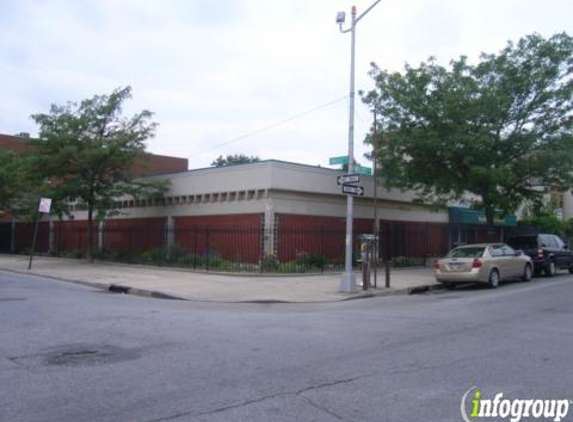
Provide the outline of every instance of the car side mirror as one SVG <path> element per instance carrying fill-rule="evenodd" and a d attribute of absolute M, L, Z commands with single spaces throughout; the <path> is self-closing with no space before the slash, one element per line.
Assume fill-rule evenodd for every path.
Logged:
<path fill-rule="evenodd" d="M 565 249 L 569 249 L 569 247 L 566 243 L 563 247 Z"/>
<path fill-rule="evenodd" d="M 515 256 L 520 256 L 524 255 L 524 251 L 522 250 L 516 250 L 515 252 Z"/>

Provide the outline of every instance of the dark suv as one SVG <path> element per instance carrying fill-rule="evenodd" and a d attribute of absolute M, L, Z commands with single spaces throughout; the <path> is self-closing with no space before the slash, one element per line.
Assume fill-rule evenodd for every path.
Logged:
<path fill-rule="evenodd" d="M 557 236 L 550 234 L 537 234 L 535 235 L 519 235 L 508 238 L 506 243 L 517 250 L 521 250 L 532 258 L 534 265 L 534 271 L 537 276 L 543 271 L 548 276 L 553 278 L 558 268 L 564 269 L 568 269 L 570 273 L 573 273 L 573 253 L 565 243 Z"/>

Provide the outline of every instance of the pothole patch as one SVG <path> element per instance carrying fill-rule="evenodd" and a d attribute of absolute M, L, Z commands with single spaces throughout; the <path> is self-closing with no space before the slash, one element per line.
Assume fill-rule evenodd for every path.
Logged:
<path fill-rule="evenodd" d="M 19 365 L 27 367 L 52 366 L 67 366 L 71 367 L 92 366 L 111 364 L 118 362 L 137 359 L 141 356 L 138 351 L 134 349 L 126 349 L 115 346 L 107 345 L 67 345 L 45 353 L 12 357 L 8 359 Z"/>

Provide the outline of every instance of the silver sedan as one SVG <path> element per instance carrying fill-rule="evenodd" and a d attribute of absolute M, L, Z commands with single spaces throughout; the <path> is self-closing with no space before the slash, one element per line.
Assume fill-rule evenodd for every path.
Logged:
<path fill-rule="evenodd" d="M 491 288 L 496 288 L 501 280 L 520 278 L 525 281 L 529 281 L 533 274 L 533 264 L 530 257 L 502 243 L 494 243 L 490 244 L 477 244 L 460 246 L 453 249 L 445 258 L 441 259 L 434 264 L 435 279 L 449 287 L 453 287 L 457 283 L 487 283 Z"/>

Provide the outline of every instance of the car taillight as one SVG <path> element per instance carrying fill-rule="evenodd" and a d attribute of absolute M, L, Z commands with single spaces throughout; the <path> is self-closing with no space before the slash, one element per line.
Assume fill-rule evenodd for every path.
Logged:
<path fill-rule="evenodd" d="M 433 266 L 435 270 L 439 270 L 440 269 L 440 265 L 439 262 L 436 261 Z"/>
<path fill-rule="evenodd" d="M 537 255 L 539 259 L 543 259 L 544 255 L 544 253 L 543 249 L 538 249 L 537 251 Z"/>
<path fill-rule="evenodd" d="M 477 258 L 474 258 L 472 265 L 472 268 L 478 268 L 482 267 L 483 264 L 481 260 Z"/>

